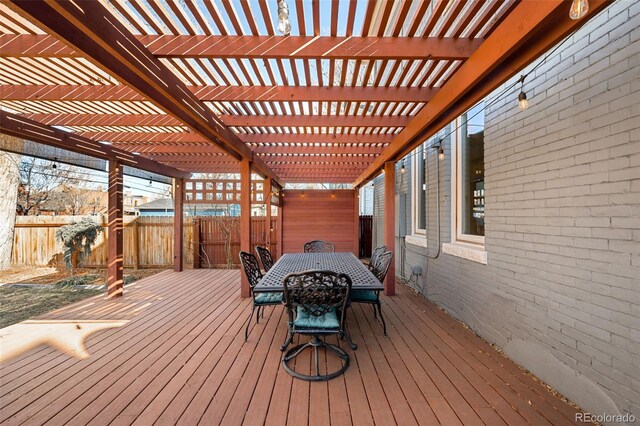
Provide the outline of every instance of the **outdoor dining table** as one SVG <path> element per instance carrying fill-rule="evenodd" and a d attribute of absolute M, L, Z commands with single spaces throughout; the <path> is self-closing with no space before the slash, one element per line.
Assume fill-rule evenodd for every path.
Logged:
<path fill-rule="evenodd" d="M 282 292 L 284 278 L 288 273 L 317 269 L 328 270 L 349 275 L 352 281 L 352 290 L 369 290 L 380 291 L 384 289 L 382 284 L 367 267 L 352 252 L 337 252 L 333 253 L 299 253 L 285 254 L 277 261 L 256 286 L 253 291 L 257 293 L 264 292 Z"/>

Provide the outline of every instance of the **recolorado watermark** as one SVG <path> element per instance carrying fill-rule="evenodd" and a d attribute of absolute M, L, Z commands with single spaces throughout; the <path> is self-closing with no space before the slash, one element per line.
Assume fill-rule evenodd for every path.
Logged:
<path fill-rule="evenodd" d="M 582 413 L 575 413 L 575 422 L 604 423 L 623 423 L 630 424 L 636 422 L 636 417 L 632 414 L 628 413 L 622 414 L 595 414 L 587 412 Z"/>

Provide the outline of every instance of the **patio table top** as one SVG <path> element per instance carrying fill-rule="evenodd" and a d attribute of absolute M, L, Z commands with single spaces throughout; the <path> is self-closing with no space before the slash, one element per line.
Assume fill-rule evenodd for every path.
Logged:
<path fill-rule="evenodd" d="M 255 292 L 276 292 L 283 291 L 283 281 L 285 276 L 290 273 L 316 269 L 328 270 L 347 274 L 352 278 L 352 290 L 371 290 L 380 291 L 384 289 L 383 285 L 363 263 L 352 252 L 339 252 L 337 253 L 302 253 L 284 254 L 265 275 L 260 282 L 254 289 Z"/>

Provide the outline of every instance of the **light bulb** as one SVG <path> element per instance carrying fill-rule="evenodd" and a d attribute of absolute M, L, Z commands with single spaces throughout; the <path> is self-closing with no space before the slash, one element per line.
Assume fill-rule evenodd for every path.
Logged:
<path fill-rule="evenodd" d="M 404 161 L 401 167 L 400 171 L 403 175 L 406 171 L 406 167 L 405 169 Z"/>
<path fill-rule="evenodd" d="M 444 150 L 442 146 L 441 145 L 438 149 L 438 159 L 440 160 L 444 160 L 445 156 Z"/>
<path fill-rule="evenodd" d="M 521 110 L 525 110 L 527 109 L 529 105 L 525 91 L 521 91 L 519 95 L 518 96 L 518 109 Z"/>
<path fill-rule="evenodd" d="M 578 20 L 582 18 L 588 13 L 589 7 L 588 0 L 573 0 L 570 9 L 569 15 L 572 20 Z"/>
<path fill-rule="evenodd" d="M 286 36 L 290 34 L 291 30 L 291 24 L 289 18 L 289 11 L 288 6 L 285 0 L 281 0 L 278 4 L 278 31 L 282 34 Z"/>

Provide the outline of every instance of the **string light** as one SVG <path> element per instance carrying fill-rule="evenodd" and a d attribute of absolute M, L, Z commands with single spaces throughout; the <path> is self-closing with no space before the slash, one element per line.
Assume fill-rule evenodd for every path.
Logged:
<path fill-rule="evenodd" d="M 278 31 L 285 36 L 289 35 L 291 31 L 291 25 L 289 17 L 289 9 L 287 4 L 285 0 L 281 0 L 278 4 Z"/>
<path fill-rule="evenodd" d="M 444 149 L 442 145 L 438 147 L 438 159 L 440 160 L 444 160 L 445 156 Z"/>
<path fill-rule="evenodd" d="M 53 170 L 57 169 L 57 163 L 56 165 L 57 159 L 57 157 L 55 157 L 53 163 L 51 167 Z"/>
<path fill-rule="evenodd" d="M 588 13 L 589 9 L 589 5 L 588 0 L 573 0 L 570 8 L 569 15 L 572 20 L 578 20 L 584 17 Z"/>
<path fill-rule="evenodd" d="M 400 171 L 403 175 L 406 171 L 405 164 L 405 160 L 403 158 L 401 168 L 400 167 Z"/>
<path fill-rule="evenodd" d="M 526 94 L 524 91 L 524 81 L 526 77 L 527 76 L 523 74 L 518 81 L 521 85 L 521 90 L 518 96 L 518 109 L 522 111 L 527 109 L 529 105 Z"/>

